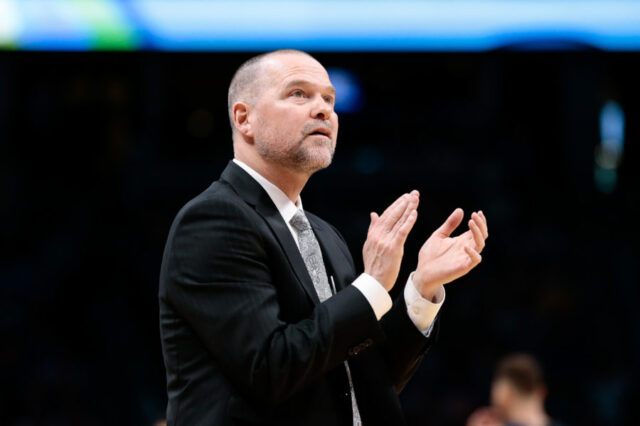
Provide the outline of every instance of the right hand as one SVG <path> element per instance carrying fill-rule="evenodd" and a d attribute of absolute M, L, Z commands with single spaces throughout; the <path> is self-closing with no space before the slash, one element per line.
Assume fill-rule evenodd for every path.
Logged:
<path fill-rule="evenodd" d="M 404 243 L 417 218 L 417 209 L 419 201 L 419 192 L 415 190 L 409 194 L 405 194 L 399 198 L 379 216 L 375 213 L 371 212 L 371 222 L 366 240 L 363 247 L 363 257 L 365 272 L 373 277 L 388 291 L 392 289 L 398 276 L 404 251 Z"/>

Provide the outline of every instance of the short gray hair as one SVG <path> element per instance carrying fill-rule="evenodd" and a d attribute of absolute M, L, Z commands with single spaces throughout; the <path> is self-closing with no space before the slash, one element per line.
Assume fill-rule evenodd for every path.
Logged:
<path fill-rule="evenodd" d="M 261 54 L 253 57 L 244 62 L 236 71 L 231 81 L 228 92 L 228 111 L 231 128 L 234 132 L 233 105 L 240 100 L 244 100 L 250 103 L 254 102 L 260 92 L 261 87 L 259 82 L 262 77 L 262 63 L 264 59 L 272 56 L 284 54 L 299 54 L 313 57 L 307 53 L 299 50 L 291 49 L 282 49 Z"/>

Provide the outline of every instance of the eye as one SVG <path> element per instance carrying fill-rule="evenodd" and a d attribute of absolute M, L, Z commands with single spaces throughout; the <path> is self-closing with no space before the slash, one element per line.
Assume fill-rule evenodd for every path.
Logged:
<path fill-rule="evenodd" d="M 295 97 L 301 98 L 305 97 L 305 92 L 299 89 L 295 89 L 297 90 L 293 90 L 290 94 L 290 96 Z"/>
<path fill-rule="evenodd" d="M 325 96 L 323 97 L 325 101 L 326 102 L 331 105 L 333 105 L 335 101 L 334 97 L 332 96 Z"/>

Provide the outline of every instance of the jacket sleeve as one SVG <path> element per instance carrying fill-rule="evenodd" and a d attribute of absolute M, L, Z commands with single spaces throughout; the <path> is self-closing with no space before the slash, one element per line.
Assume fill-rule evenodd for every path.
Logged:
<path fill-rule="evenodd" d="M 379 323 L 383 331 L 384 340 L 380 346 L 389 372 L 395 385 L 397 393 L 401 391 L 418 368 L 428 350 L 437 339 L 439 324 L 438 316 L 434 321 L 432 332 L 428 338 L 419 331 L 409 316 L 403 290 L 393 303 L 392 308 L 381 319 Z M 355 264 L 344 239 L 339 231 L 335 227 L 330 226 L 340 239 L 343 252 L 355 271 Z"/>
<path fill-rule="evenodd" d="M 381 320 L 382 327 L 388 339 L 382 350 L 387 364 L 394 381 L 397 393 L 401 391 L 408 382 L 419 366 L 428 350 L 436 340 L 438 334 L 439 324 L 438 318 L 435 319 L 432 331 L 427 339 L 417 328 L 408 315 L 406 303 L 402 291 L 395 301 L 393 307 Z"/>
<path fill-rule="evenodd" d="M 248 397 L 265 404 L 278 404 L 348 358 L 348 349 L 366 338 L 382 339 L 382 330 L 364 296 L 355 288 L 348 288 L 315 307 L 308 317 L 296 323 L 287 323 L 281 320 L 277 293 L 278 283 L 273 282 L 266 246 L 256 225 L 257 215 L 248 208 L 227 200 L 217 198 L 198 201 L 187 206 L 177 218 L 168 241 L 165 258 L 167 279 L 166 299 L 192 328 L 212 357 L 235 387 Z"/>

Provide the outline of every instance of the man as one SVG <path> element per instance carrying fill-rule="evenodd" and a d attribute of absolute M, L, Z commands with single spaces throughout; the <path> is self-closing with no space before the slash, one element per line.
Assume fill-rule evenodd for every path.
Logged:
<path fill-rule="evenodd" d="M 238 69 L 229 88 L 229 113 L 233 131 L 234 157 L 218 180 L 179 211 L 168 236 L 160 277 L 160 324 L 169 400 L 167 415 L 168 425 L 399 425 L 405 423 L 397 394 L 415 371 L 433 339 L 434 319 L 444 299 L 443 285 L 463 275 L 478 264 L 488 231 L 483 213 L 473 213 L 468 231 L 455 238 L 448 237 L 463 219 L 463 211 L 458 208 L 421 248 L 416 269 L 395 305 L 388 294 L 397 279 L 406 238 L 417 218 L 418 191 L 402 195 L 382 215 L 373 214 L 363 251 L 364 273 L 358 275 L 344 240 L 331 225 L 303 210 L 300 194 L 311 174 L 330 165 L 336 144 L 339 122 L 334 110 L 335 92 L 325 68 L 308 54 L 285 49 L 252 58 Z"/>
<path fill-rule="evenodd" d="M 476 410 L 468 419 L 467 426 L 560 426 L 560 424 L 549 417 L 545 410 L 544 405 L 547 394 L 547 389 L 541 368 L 538 363 L 532 356 L 525 354 L 513 354 L 503 358 L 497 365 L 491 388 L 491 407 L 486 407 Z"/>

